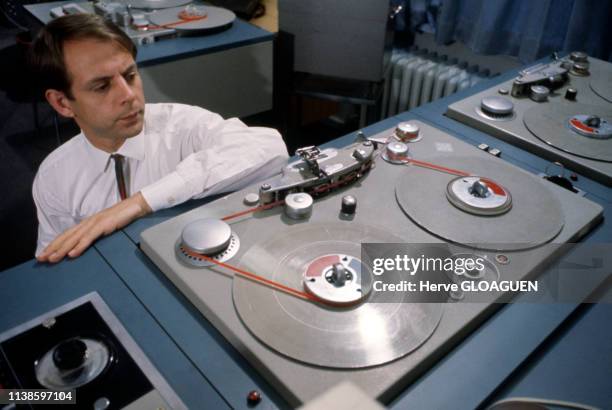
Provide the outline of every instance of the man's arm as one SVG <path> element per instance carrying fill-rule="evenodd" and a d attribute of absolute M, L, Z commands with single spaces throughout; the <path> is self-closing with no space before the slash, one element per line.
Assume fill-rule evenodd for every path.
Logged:
<path fill-rule="evenodd" d="M 280 172 L 288 157 L 287 150 L 280 134 L 275 129 L 260 127 L 249 127 L 237 118 L 224 119 L 219 115 L 198 107 L 179 104 L 171 104 L 172 110 L 168 115 L 170 132 L 165 133 L 167 140 L 163 142 L 174 150 L 180 150 L 181 161 L 175 167 L 174 171 L 141 190 L 146 201 L 154 211 L 176 205 L 192 198 L 199 198 L 240 189 L 258 180 L 264 179 Z"/>
<path fill-rule="evenodd" d="M 163 134 L 168 138 L 158 145 L 169 151 L 179 149 L 182 161 L 176 165 L 175 171 L 150 184 L 131 197 L 86 219 L 57 236 L 36 258 L 42 262 L 59 262 L 66 256 L 77 257 L 101 236 L 108 235 L 148 213 L 179 204 L 191 198 L 215 194 L 241 188 L 245 185 L 279 172 L 288 157 L 286 148 L 279 133 L 275 130 L 267 128 L 249 127 L 237 119 L 225 120 L 217 114 L 197 107 L 174 104 L 168 120 L 173 124 L 168 128 L 174 131 Z M 175 156 L 169 152 L 168 157 Z"/>
<path fill-rule="evenodd" d="M 61 261 L 66 255 L 72 258 L 78 257 L 97 239 L 102 236 L 108 235 L 117 230 L 127 225 L 134 220 L 150 213 L 151 209 L 144 199 L 140 192 L 115 205 L 87 218 L 77 225 L 67 230 L 52 241 L 37 257 L 38 261 L 55 263 Z"/>
<path fill-rule="evenodd" d="M 57 195 L 61 193 L 54 178 L 47 178 L 47 173 L 38 171 L 33 183 L 32 192 L 33 199 L 36 206 L 38 225 L 37 245 L 35 255 L 41 254 L 46 247 L 60 234 L 78 223 L 78 221 L 68 208 L 68 201 L 60 199 Z"/>

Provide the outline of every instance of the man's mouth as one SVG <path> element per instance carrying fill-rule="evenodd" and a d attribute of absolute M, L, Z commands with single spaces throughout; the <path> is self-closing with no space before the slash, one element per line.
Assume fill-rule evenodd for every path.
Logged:
<path fill-rule="evenodd" d="M 136 111 L 131 113 L 125 116 L 121 117 L 120 116 L 120 120 L 125 121 L 131 121 L 136 120 L 141 111 L 139 110 Z"/>

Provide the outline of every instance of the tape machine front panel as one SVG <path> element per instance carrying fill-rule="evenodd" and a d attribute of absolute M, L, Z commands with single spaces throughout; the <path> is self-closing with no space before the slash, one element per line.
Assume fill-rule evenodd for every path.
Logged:
<path fill-rule="evenodd" d="M 555 256 L 552 244 L 576 241 L 600 221 L 603 208 L 586 199 L 528 173 L 460 141 L 438 129 L 418 121 L 410 121 L 344 148 L 320 150 L 312 146 L 299 152 L 303 158 L 286 166 L 281 176 L 230 195 L 169 220 L 142 233 L 141 248 L 217 329 L 266 377 L 293 406 L 308 401 L 347 378 L 377 399 L 387 403 L 500 305 L 489 303 L 425 303 L 407 294 L 398 294 L 396 301 L 377 303 L 378 292 L 374 291 L 361 260 L 361 243 L 412 243 L 417 254 L 423 244 L 447 244 L 452 254 L 480 254 L 487 262 L 477 280 L 516 280 L 533 277 L 540 266 Z"/>

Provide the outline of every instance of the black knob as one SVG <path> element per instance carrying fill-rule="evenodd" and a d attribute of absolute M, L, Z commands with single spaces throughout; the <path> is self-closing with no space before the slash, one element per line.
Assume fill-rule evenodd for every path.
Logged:
<path fill-rule="evenodd" d="M 601 118 L 597 116 L 589 116 L 588 118 L 584 120 L 584 123 L 590 127 L 599 128 L 601 124 Z"/>
<path fill-rule="evenodd" d="M 469 191 L 474 197 L 481 198 L 486 198 L 488 194 L 489 190 L 485 183 L 484 183 L 479 180 L 477 180 L 472 186 L 469 190 Z"/>
<path fill-rule="evenodd" d="M 87 345 L 81 339 L 72 339 L 61 342 L 56 348 L 53 353 L 53 361 L 57 368 L 64 370 L 74 369 L 82 365 L 85 361 L 87 349 Z"/>
<path fill-rule="evenodd" d="M 565 97 L 566 99 L 572 101 L 576 101 L 577 91 L 575 88 L 569 88 L 566 90 Z"/>
<path fill-rule="evenodd" d="M 357 202 L 355 197 L 351 195 L 347 195 L 342 198 L 341 209 L 341 213 L 349 215 L 353 215 L 356 211 Z"/>

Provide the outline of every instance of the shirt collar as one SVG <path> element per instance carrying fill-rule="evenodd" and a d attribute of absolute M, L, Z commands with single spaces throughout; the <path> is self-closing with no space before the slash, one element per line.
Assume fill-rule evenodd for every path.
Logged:
<path fill-rule="evenodd" d="M 82 131 L 77 137 L 83 141 L 85 148 L 88 154 L 88 159 L 92 164 L 95 169 L 105 172 L 108 165 L 109 159 L 109 154 L 95 147 L 91 143 L 86 137 Z"/>
<path fill-rule="evenodd" d="M 127 158 L 131 158 L 140 161 L 144 159 L 145 155 L 145 148 L 144 133 L 145 128 L 143 126 L 143 130 L 137 135 L 133 137 L 126 139 L 123 144 L 116 153 L 121 155 Z"/>
<path fill-rule="evenodd" d="M 144 159 L 145 155 L 145 139 L 144 135 L 145 131 L 143 126 L 143 130 L 137 135 L 126 140 L 116 153 L 128 158 L 132 158 L 140 161 Z M 86 137 L 82 131 L 78 137 L 82 139 L 85 143 L 86 148 L 90 156 L 90 159 L 95 169 L 99 169 L 105 172 L 108 168 L 108 166 L 111 161 L 111 154 L 99 149 L 92 145 L 90 141 Z"/>

